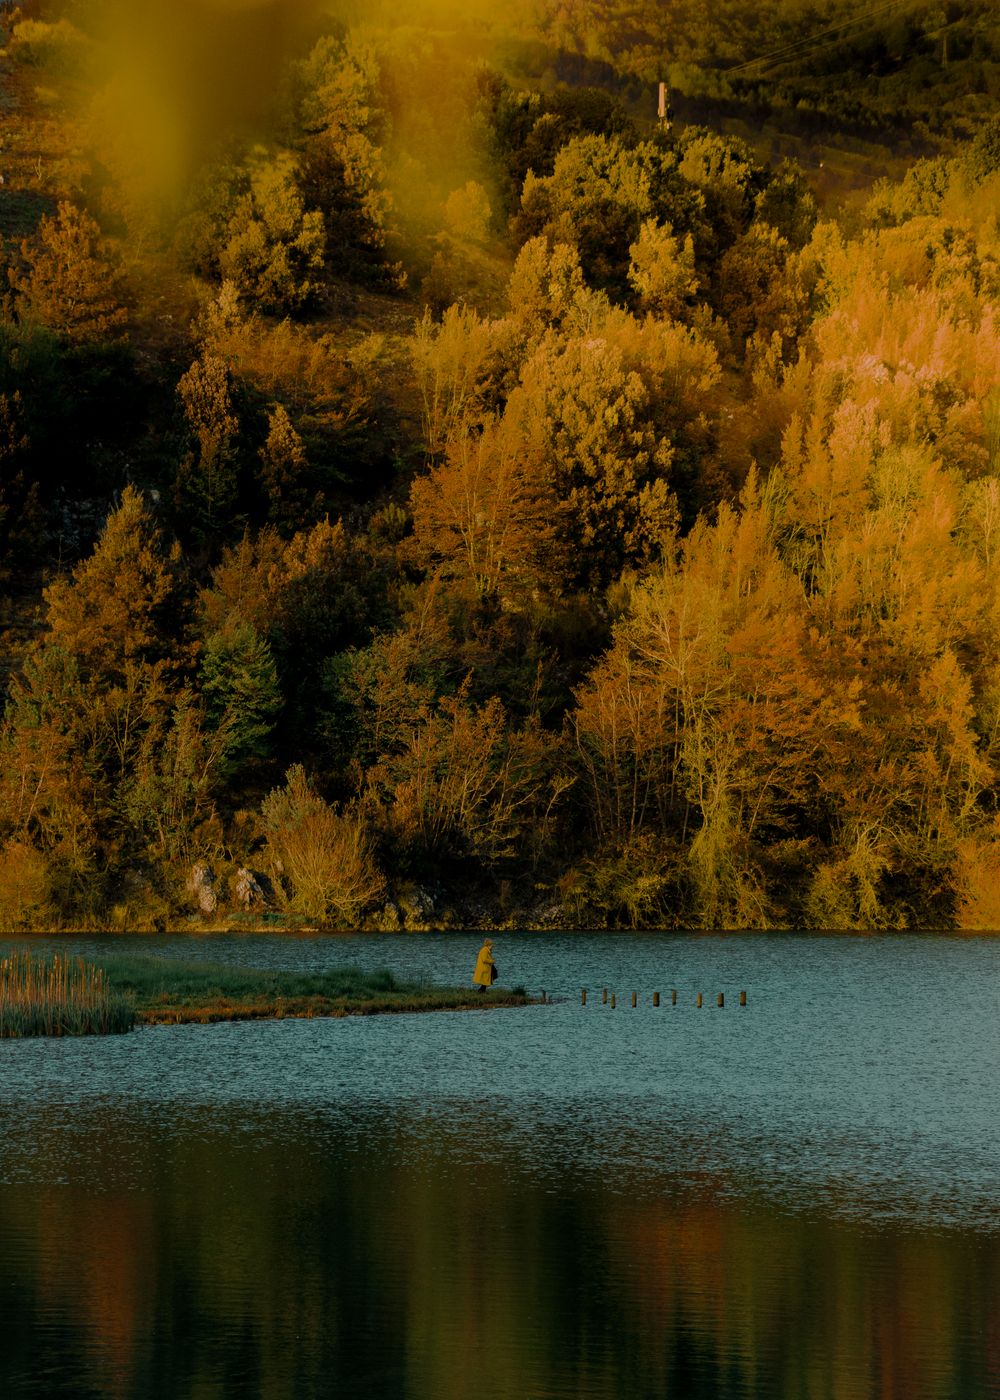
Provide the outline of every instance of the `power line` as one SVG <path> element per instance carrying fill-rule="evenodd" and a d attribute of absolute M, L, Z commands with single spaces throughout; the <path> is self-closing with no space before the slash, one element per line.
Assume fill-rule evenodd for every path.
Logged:
<path fill-rule="evenodd" d="M 882 5 L 810 35 L 789 43 L 769 52 L 724 70 L 727 75 L 737 74 L 759 65 L 771 66 L 782 61 L 787 57 L 797 57 L 830 36 L 840 34 L 859 25 L 862 31 L 871 22 L 912 4 L 915 0 L 889 0 Z"/>
<path fill-rule="evenodd" d="M 774 50 L 723 70 L 726 76 L 736 75 L 761 65 L 766 68 L 778 65 L 790 58 L 801 57 L 820 42 L 859 26 L 858 33 L 863 32 L 868 25 L 897 11 L 906 9 L 920 0 L 888 0 L 883 4 L 857 14 L 851 18 L 784 45 Z"/>
<path fill-rule="evenodd" d="M 724 70 L 728 74 L 736 73 L 760 64 L 768 64 L 798 50 L 807 49 L 823 39 L 842 32 L 859 25 L 863 28 L 872 21 L 915 2 L 912 0 L 887 0 L 883 4 L 872 9 L 868 7 L 864 12 L 807 36 L 783 45 L 774 50 Z"/>

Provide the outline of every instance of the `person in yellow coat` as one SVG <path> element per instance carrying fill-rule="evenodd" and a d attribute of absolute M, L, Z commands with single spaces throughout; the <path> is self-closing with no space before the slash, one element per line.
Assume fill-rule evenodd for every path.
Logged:
<path fill-rule="evenodd" d="M 472 982 L 477 986 L 481 993 L 495 981 L 498 974 L 498 970 L 492 955 L 492 940 L 487 937 L 479 951 Z"/>

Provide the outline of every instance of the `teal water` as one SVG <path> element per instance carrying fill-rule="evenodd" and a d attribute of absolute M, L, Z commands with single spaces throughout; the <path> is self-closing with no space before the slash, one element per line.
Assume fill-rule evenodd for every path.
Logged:
<path fill-rule="evenodd" d="M 632 1400 L 636 1397 L 809 1397 L 974 1400 L 1000 1393 L 1000 939 L 521 934 L 495 938 L 501 981 L 559 997 L 554 1005 L 503 1011 L 151 1029 L 105 1040 L 0 1042 L 0 1396 L 346 1395 L 452 1400 L 467 1396 Z M 449 984 L 469 979 L 479 939 L 463 934 L 295 939 L 272 937 L 141 939 L 160 955 L 281 967 L 376 966 Z M 116 940 L 72 940 L 72 948 L 91 953 Z M 602 987 L 617 992 L 617 1009 L 601 1004 Z"/>

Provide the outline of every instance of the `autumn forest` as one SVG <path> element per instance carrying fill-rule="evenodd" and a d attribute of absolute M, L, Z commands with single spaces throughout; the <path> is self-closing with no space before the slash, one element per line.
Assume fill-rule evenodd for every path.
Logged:
<path fill-rule="evenodd" d="M 518 0 L 505 13 L 449 4 L 178 3 L 131 8 L 108 0 L 28 0 L 0 14 L 0 929 L 144 929 L 203 926 L 672 928 L 993 929 L 1000 927 L 1000 32 L 992 3 L 883 4 L 874 19 L 840 0 L 774 5 Z"/>

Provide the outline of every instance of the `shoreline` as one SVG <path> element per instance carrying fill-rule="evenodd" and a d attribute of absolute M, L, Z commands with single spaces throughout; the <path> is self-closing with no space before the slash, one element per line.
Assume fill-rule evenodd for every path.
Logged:
<path fill-rule="evenodd" d="M 255 999 L 236 1002 L 221 1000 L 188 1003 L 178 1002 L 138 1005 L 136 1009 L 136 1028 L 143 1026 L 194 1024 L 204 1025 L 240 1021 L 299 1019 L 341 1019 L 351 1016 L 362 1016 L 428 1013 L 438 1011 L 482 1011 L 544 1004 L 540 998 L 517 992 L 464 993 L 441 989 L 411 996 L 406 994 L 376 998 L 327 998 L 322 996 L 293 998 Z"/>

